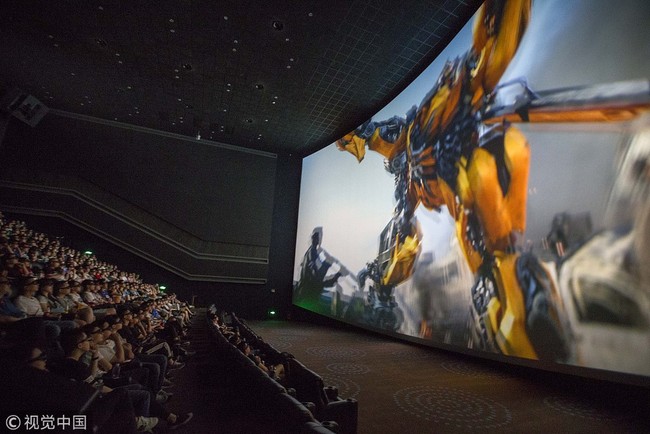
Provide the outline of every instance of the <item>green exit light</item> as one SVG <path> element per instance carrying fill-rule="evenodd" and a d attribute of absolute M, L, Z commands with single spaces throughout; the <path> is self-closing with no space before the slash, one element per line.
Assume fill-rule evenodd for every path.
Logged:
<path fill-rule="evenodd" d="M 276 310 L 272 309 L 268 311 L 270 317 L 271 316 L 275 316 L 277 314 Z"/>
<path fill-rule="evenodd" d="M 89 256 L 93 254 L 93 252 L 88 250 L 83 253 L 88 256 Z"/>

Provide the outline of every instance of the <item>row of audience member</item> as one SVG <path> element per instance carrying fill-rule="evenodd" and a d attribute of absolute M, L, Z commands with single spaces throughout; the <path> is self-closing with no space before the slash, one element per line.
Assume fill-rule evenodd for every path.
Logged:
<path fill-rule="evenodd" d="M 187 333 L 193 313 L 189 305 L 177 299 L 175 295 L 161 293 L 157 286 L 143 283 L 136 274 L 120 271 L 116 267 L 62 246 L 58 240 L 50 241 L 46 235 L 29 230 L 23 221 L 7 221 L 0 213 L 0 359 L 6 382 L 0 388 L 10 396 L 30 396 L 33 391 L 20 386 L 30 382 L 15 379 L 48 373 L 43 379 L 51 384 L 64 379 L 99 391 L 101 398 L 93 401 L 88 410 L 91 419 L 100 432 L 151 432 L 177 428 L 189 422 L 194 415 L 190 412 L 178 415 L 168 411 L 164 404 L 174 395 L 166 390 L 172 387 L 173 371 L 184 368 L 186 360 L 194 354 L 188 347 Z M 19 408 L 35 411 L 39 409 L 38 401 L 22 407 L 16 402 Z"/>

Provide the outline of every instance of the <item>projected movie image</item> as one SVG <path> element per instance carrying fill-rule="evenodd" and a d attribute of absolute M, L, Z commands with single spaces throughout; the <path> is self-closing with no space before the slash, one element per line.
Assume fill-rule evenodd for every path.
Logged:
<path fill-rule="evenodd" d="M 509 356 L 650 376 L 650 30 L 646 24 L 650 9 L 646 2 L 624 2 L 613 15 L 608 1 L 573 1 L 487 1 L 438 58 L 405 91 L 373 117 L 331 145 L 304 159 L 294 274 L 294 305 L 347 322 L 438 343 Z"/>

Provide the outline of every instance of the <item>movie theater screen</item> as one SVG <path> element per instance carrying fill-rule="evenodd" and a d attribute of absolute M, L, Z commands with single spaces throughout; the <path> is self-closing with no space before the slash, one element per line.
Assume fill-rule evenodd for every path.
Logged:
<path fill-rule="evenodd" d="M 425 71 L 395 99 L 372 118 L 336 142 L 304 159 L 294 274 L 294 305 L 349 323 L 433 345 L 550 366 L 591 368 L 646 378 L 650 375 L 650 96 L 648 76 L 650 69 L 650 2 L 617 2 L 614 14 L 610 2 L 586 0 L 569 2 L 559 1 L 513 1 L 500 8 L 488 1 Z"/>

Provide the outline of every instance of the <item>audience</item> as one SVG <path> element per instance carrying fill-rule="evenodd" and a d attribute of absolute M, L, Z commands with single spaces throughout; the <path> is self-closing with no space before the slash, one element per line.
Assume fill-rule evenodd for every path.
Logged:
<path fill-rule="evenodd" d="M 167 429 L 172 430 L 189 422 L 193 416 L 191 412 L 180 415 L 168 412 L 163 405 L 174 395 L 165 390 L 173 385 L 171 381 L 172 371 L 185 367 L 184 361 L 195 353 L 188 349 L 187 331 L 193 313 L 188 304 L 177 299 L 175 295 L 162 294 L 157 286 L 142 282 L 139 275 L 119 270 L 116 266 L 100 261 L 94 255 L 82 253 L 62 245 L 58 239 L 50 240 L 46 235 L 31 231 L 23 221 L 7 220 L 0 214 L 0 363 L 9 370 L 30 375 L 41 375 L 48 385 L 63 390 L 72 382 L 98 388 L 101 399 L 94 400 L 88 411 L 97 432 L 157 432 Z M 31 381 L 18 382 L 5 377 L 2 387 L 14 391 L 17 396 L 38 395 L 37 388 L 27 386 Z M 75 397 L 61 394 L 61 404 L 76 402 Z M 39 400 L 34 400 L 32 411 L 38 411 Z"/>

